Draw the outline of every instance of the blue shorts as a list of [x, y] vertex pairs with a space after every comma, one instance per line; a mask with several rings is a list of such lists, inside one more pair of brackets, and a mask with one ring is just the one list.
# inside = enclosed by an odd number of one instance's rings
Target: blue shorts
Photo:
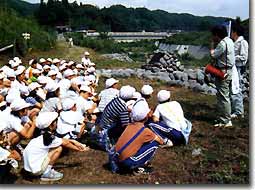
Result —
[[186, 143], [185, 139], [181, 131], [179, 131], [175, 129], [171, 128], [164, 123], [162, 122], [159, 122], [155, 123], [151, 123], [148, 125], [151, 130], [155, 132], [155, 133], [163, 138], [163, 139], [166, 138], [170, 139], [173, 143], [174, 146], [179, 145], [185, 145]]
[[141, 167], [143, 166], [152, 159], [159, 145], [160, 144], [156, 141], [151, 141], [153, 142], [146, 143], [142, 146], [134, 156], [128, 158], [123, 161], [121, 161], [121, 165], [122, 164], [131, 169], [138, 168], [136, 167]]

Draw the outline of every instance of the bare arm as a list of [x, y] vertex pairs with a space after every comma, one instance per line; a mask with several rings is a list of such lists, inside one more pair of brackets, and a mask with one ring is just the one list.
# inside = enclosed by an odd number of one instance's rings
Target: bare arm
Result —
[[90, 149], [77, 141], [63, 138], [62, 140], [64, 141], [62, 143], [63, 147], [67, 147], [66, 148], [78, 151], [82, 151], [81, 152], [89, 150]]

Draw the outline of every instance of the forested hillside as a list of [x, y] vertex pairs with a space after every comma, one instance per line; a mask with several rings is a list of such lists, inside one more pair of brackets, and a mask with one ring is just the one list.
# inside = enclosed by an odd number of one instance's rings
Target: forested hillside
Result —
[[0, 0], [0, 6], [6, 6], [15, 10], [20, 14], [26, 16], [31, 15], [35, 15], [40, 24], [49, 26], [64, 25], [69, 25], [74, 29], [94, 29], [100, 31], [140, 31], [144, 30], [149, 31], [167, 31], [174, 30], [197, 31], [206, 30], [213, 25], [224, 22], [227, 18], [221, 17], [210, 17], [212, 16], [202, 17], [184, 13], [183, 14], [171, 13], [160, 10], [149, 10], [145, 8], [127, 8], [121, 5], [115, 5], [108, 8], [100, 8], [96, 6], [85, 4], [70, 3], [66, 0], [54, 0], [42, 1], [41, 4], [32, 4], [19, 0]]

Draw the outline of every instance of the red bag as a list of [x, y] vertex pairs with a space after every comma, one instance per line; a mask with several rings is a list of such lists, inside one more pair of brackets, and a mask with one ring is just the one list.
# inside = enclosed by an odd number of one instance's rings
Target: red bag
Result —
[[227, 75], [227, 73], [225, 73], [221, 70], [215, 67], [211, 64], [207, 64], [205, 68], [205, 73], [208, 73], [223, 80]]

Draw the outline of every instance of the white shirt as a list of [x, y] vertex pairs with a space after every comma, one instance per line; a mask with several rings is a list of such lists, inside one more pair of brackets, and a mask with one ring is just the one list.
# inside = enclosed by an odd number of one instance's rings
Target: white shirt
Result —
[[85, 113], [85, 112], [93, 107], [93, 101], [82, 98], [84, 97], [79, 96], [76, 101], [76, 103], [77, 111], [81, 113], [83, 116]]
[[9, 151], [5, 149], [0, 146], [0, 161], [2, 161], [6, 159], [7, 159], [10, 154], [10, 152]]
[[237, 94], [242, 91], [241, 90], [239, 83], [239, 77], [237, 69], [235, 65], [234, 65], [232, 69], [232, 86], [231, 84], [232, 90], [232, 92], [233, 94]]
[[246, 65], [248, 58], [248, 42], [242, 37], [244, 36], [239, 36], [237, 40], [234, 42], [235, 56], [235, 60], [236, 66], [242, 66]]
[[118, 96], [119, 96], [119, 90], [117, 89], [111, 88], [107, 88], [109, 89], [104, 89], [104, 90], [100, 92], [99, 96], [100, 100], [98, 107], [98, 109], [101, 111], [99, 112], [103, 112], [103, 111], [109, 102], [114, 98]]
[[165, 123], [166, 125], [179, 131], [181, 131], [182, 127], [185, 127], [186, 125], [185, 119], [184, 116], [183, 111], [180, 104], [179, 103], [175, 101], [170, 101], [172, 102], [168, 102], [161, 104], [159, 104], [153, 114], [155, 116], [161, 120], [162, 119]]
[[58, 84], [60, 88], [60, 97], [64, 97], [67, 91], [71, 86], [71, 81], [67, 79], [62, 79]]
[[87, 58], [83, 57], [82, 59], [82, 63], [85, 65], [89, 65], [91, 63], [90, 58]]
[[19, 133], [23, 130], [24, 127], [23, 126], [21, 123], [21, 119], [7, 112], [2, 112], [1, 115], [2, 119], [1, 117], [1, 124], [2, 126], [0, 128], [2, 128], [4, 132], [10, 132], [14, 130]]
[[24, 169], [27, 171], [34, 173], [41, 171], [41, 167], [44, 160], [48, 155], [48, 153], [51, 148], [55, 148], [60, 146], [62, 143], [62, 139], [57, 137], [56, 136], [52, 143], [48, 146], [45, 146], [43, 142], [43, 135], [39, 136], [39, 137], [32, 139], [26, 147], [23, 153], [24, 165]]

